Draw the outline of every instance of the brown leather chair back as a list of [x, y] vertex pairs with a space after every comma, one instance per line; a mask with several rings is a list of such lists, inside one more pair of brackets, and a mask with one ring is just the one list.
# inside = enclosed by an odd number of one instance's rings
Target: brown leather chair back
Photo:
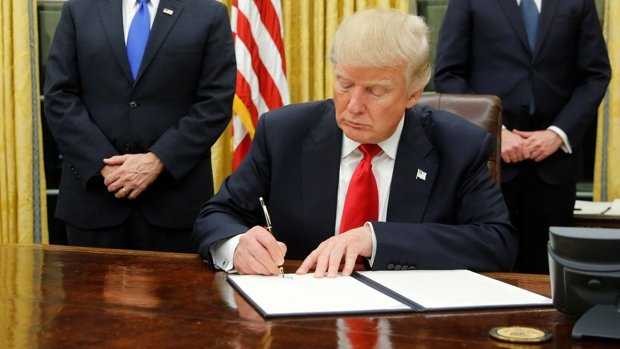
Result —
[[496, 143], [495, 148], [489, 157], [488, 166], [492, 176], [498, 185], [501, 185], [500, 169], [501, 167], [501, 142], [502, 120], [502, 107], [500, 99], [496, 96], [490, 95], [458, 94], [446, 94], [434, 93], [423, 95], [418, 103], [424, 105], [456, 114], [478, 125], [494, 136]]

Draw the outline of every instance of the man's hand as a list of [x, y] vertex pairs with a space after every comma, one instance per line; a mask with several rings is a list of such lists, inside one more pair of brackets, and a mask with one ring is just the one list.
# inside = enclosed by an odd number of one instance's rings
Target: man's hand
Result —
[[501, 136], [501, 157], [505, 163], [514, 163], [522, 161], [530, 158], [530, 149], [526, 145], [526, 139], [522, 136], [520, 134], [518, 130], [511, 131], [505, 128], [503, 128]]
[[544, 130], [528, 132], [515, 130], [514, 133], [524, 138], [526, 147], [528, 148], [530, 155], [530, 159], [539, 162], [545, 159], [559, 149], [563, 143], [562, 139], [558, 134], [551, 130]]
[[[160, 159], [153, 153], [149, 152], [144, 154], [126, 154], [104, 159], [105, 166], [101, 173], [105, 178], [104, 183], [107, 187], [109, 192], [115, 193], [116, 198], [136, 199], [148, 186], [154, 182], [160, 173], [164, 171], [164, 166]], [[118, 168], [114, 171], [106, 176], [104, 172], [107, 166]]]
[[242, 274], [278, 275], [280, 272], [278, 267], [284, 263], [284, 257], [288, 249], [285, 244], [277, 241], [271, 233], [264, 228], [259, 226], [255, 226], [242, 235], [239, 240], [239, 243], [234, 253], [234, 264], [236, 271]]
[[114, 166], [106, 165], [100, 170], [100, 174], [104, 177], [104, 179], [117, 170], [117, 169], [121, 166], [117, 165]]
[[344, 233], [330, 238], [324, 241], [313, 251], [306, 258], [296, 272], [296, 274], [304, 274], [314, 267], [314, 276], [318, 278], [326, 277], [336, 277], [341, 262], [344, 256], [344, 266], [341, 274], [348, 276], [352, 273], [358, 256], [370, 257], [372, 253], [372, 233], [370, 227], [364, 226], [350, 230]]

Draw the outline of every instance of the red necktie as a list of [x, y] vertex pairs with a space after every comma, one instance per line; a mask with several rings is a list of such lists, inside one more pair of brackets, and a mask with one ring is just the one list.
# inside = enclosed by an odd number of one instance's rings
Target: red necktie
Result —
[[376, 181], [372, 171], [372, 158], [380, 152], [381, 148], [375, 144], [364, 144], [359, 146], [364, 155], [354, 172], [351, 178], [347, 192], [339, 232], [342, 233], [354, 228], [362, 226], [366, 221], [373, 220], [377, 220], [379, 207], [378, 200], [378, 191]]

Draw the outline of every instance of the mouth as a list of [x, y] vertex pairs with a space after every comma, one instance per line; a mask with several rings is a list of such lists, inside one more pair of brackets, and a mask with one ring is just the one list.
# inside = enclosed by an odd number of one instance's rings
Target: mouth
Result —
[[369, 126], [365, 124], [361, 123], [354, 122], [350, 121], [345, 121], [346, 126], [353, 128], [358, 129], [368, 128]]

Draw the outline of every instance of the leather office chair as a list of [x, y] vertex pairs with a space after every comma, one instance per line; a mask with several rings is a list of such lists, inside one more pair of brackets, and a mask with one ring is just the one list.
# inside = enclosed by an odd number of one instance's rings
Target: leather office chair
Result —
[[501, 142], [502, 120], [502, 107], [500, 99], [496, 96], [488, 95], [460, 94], [446, 94], [435, 93], [423, 95], [418, 103], [438, 109], [451, 112], [464, 118], [480, 126], [493, 135], [496, 141], [496, 145], [488, 160], [488, 166], [492, 176], [500, 187], [501, 183], [500, 171], [501, 167]]

